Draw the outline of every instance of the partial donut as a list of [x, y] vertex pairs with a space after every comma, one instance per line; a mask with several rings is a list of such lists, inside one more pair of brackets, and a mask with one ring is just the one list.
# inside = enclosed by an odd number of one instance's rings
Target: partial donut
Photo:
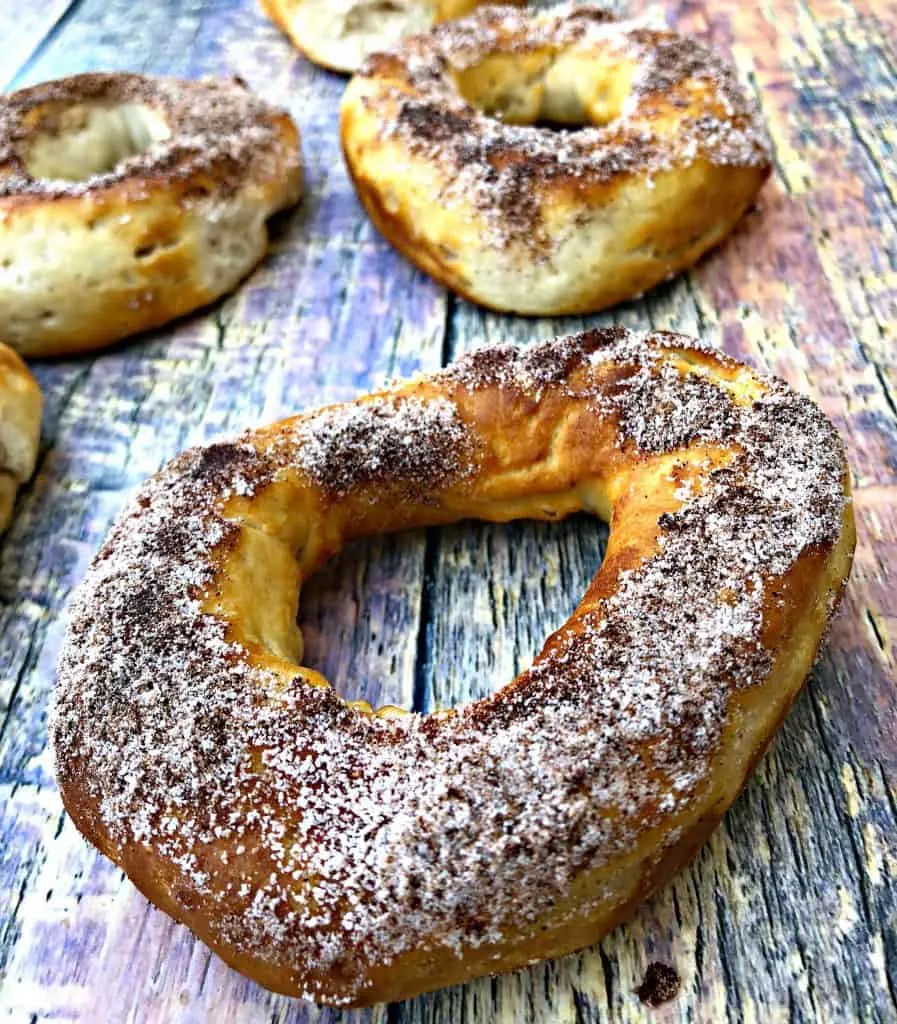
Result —
[[33, 475], [37, 458], [42, 406], [41, 394], [37, 383], [19, 356], [0, 343], [0, 532], [4, 531], [11, 521], [16, 495], [20, 486]]
[[[850, 567], [855, 537], [844, 452], [833, 427], [809, 398], [681, 336], [612, 329], [520, 349], [484, 348], [445, 370], [347, 404], [322, 408], [181, 456], [143, 487], [100, 551], [74, 601], [51, 722], [59, 785], [75, 825], [155, 903], [189, 927], [230, 964], [268, 988], [325, 1003], [361, 1005], [394, 999], [567, 953], [596, 941], [695, 853], [734, 799], [799, 691], [812, 665]], [[554, 519], [585, 509], [611, 520], [605, 561], [568, 623], [549, 638], [531, 668], [493, 695], [449, 712], [424, 717], [344, 702], [302, 659], [296, 604], [302, 582], [353, 537], [462, 519]]]
[[231, 290], [262, 259], [267, 247], [267, 218], [298, 200], [301, 187], [301, 157], [298, 131], [288, 114], [257, 99], [239, 79], [191, 81], [119, 73], [81, 75], [42, 84], [0, 98], [0, 340], [31, 356], [60, 355], [98, 348], [198, 309]]
[[[355, 72], [369, 54], [388, 48], [409, 34], [427, 30], [435, 24], [467, 15], [486, 0], [260, 0], [263, 10], [291, 39], [299, 50], [311, 61], [336, 71]], [[510, 4], [521, 4], [526, 0], [504, 0]]]
[[489, 7], [468, 18], [409, 39], [390, 53], [372, 56], [349, 85], [342, 103], [342, 139], [347, 165], [364, 206], [381, 233], [412, 262], [466, 298], [499, 311], [543, 315], [592, 312], [633, 297], [688, 266], [727, 235], [752, 202], [771, 170], [769, 149], [757, 109], [726, 62], [692, 38], [611, 20], [603, 9], [567, 5], [539, 14]]

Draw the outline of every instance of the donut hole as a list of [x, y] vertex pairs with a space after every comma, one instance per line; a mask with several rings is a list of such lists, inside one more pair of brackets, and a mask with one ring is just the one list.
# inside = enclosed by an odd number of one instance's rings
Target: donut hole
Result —
[[113, 105], [88, 104], [66, 107], [45, 117], [26, 154], [25, 163], [29, 174], [39, 179], [79, 182], [114, 171], [123, 162], [148, 151], [170, 137], [170, 130], [159, 114], [144, 105], [132, 103]]
[[[344, 35], [362, 34], [394, 41], [410, 31], [422, 30], [428, 26], [430, 19], [424, 6], [419, 3], [399, 0], [364, 0], [353, 4], [344, 19], [342, 29]], [[325, 0], [329, 8], [333, 0]]]
[[[551, 521], [521, 520], [505, 524], [470, 522], [431, 530], [428, 540], [422, 531], [377, 536], [352, 542], [304, 583], [300, 594], [298, 623], [305, 641], [301, 663], [321, 673], [345, 701], [365, 700], [375, 707], [394, 705], [425, 712], [450, 708], [493, 693], [532, 663], [548, 633], [564, 625], [602, 563], [609, 527], [589, 514]], [[549, 505], [541, 512], [549, 520], [561, 515]]]
[[406, 36], [427, 30], [433, 24], [433, 8], [431, 4], [413, 0], [305, 0], [294, 5], [290, 17], [291, 32], [295, 38], [305, 41], [303, 48], [324, 65], [347, 71], [357, 67], [368, 54], [388, 49]]
[[488, 116], [507, 124], [565, 131], [608, 125], [622, 116], [632, 85], [632, 69], [595, 56], [573, 52], [568, 54], [494, 54], [480, 63], [454, 73], [456, 87], [465, 100]]

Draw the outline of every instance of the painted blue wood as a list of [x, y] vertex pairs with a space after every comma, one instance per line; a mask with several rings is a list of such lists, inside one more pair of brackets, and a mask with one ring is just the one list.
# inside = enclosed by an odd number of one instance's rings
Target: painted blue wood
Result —
[[0, 5], [0, 89], [7, 89], [40, 48], [47, 43], [52, 36], [60, 31], [65, 21], [74, 15], [80, 0], [30, 0], [26, 4], [15, 0], [4, 0]]

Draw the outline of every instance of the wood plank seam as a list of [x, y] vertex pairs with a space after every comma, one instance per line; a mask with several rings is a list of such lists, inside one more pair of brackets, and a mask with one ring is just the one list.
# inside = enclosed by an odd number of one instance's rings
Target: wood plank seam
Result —
[[55, 19], [48, 23], [43, 34], [13, 73], [8, 75], [5, 81], [0, 81], [0, 88], [4, 91], [14, 88], [17, 80], [28, 72], [28, 68], [39, 59], [41, 54], [63, 30], [65, 26], [76, 14], [83, 0], [66, 0], [66, 5], [62, 11]]

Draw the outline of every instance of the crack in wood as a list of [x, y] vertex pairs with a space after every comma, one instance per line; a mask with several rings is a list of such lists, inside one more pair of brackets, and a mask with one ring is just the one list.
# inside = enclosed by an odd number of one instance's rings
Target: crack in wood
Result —
[[865, 617], [871, 629], [877, 644], [882, 653], [887, 653], [887, 646], [884, 636], [879, 627], [876, 618], [871, 609], [867, 608], [864, 611]]
[[426, 530], [423, 564], [423, 578], [417, 626], [417, 645], [413, 679], [413, 710], [423, 712], [433, 711], [432, 688], [432, 662], [434, 619], [434, 592], [439, 546], [439, 535], [438, 528], [432, 527]]

